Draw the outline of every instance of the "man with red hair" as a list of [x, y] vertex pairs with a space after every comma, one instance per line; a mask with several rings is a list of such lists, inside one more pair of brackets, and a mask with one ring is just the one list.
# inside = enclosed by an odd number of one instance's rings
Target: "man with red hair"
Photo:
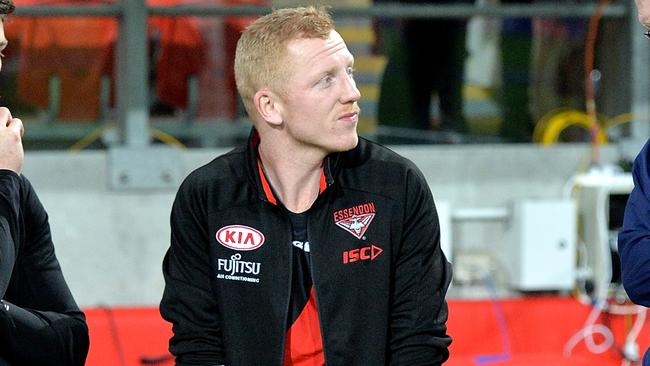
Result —
[[167, 283], [159, 311], [174, 327], [169, 349], [176, 357], [176, 366], [207, 365], [321, 366], [326, 365], [365, 366], [438, 366], [448, 358], [447, 311], [445, 296], [451, 277], [451, 268], [440, 247], [440, 230], [433, 198], [422, 173], [410, 160], [357, 135], [360, 93], [354, 78], [354, 59], [326, 10], [309, 7], [277, 10], [252, 22], [238, 41], [234, 65], [237, 88], [253, 125], [248, 143], [195, 170], [180, 187], [171, 213], [171, 244], [162, 268]]

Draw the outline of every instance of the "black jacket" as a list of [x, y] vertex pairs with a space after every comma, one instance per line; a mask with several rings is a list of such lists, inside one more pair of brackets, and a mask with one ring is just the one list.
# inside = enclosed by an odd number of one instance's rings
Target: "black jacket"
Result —
[[0, 309], [0, 363], [4, 362], [16, 366], [42, 365], [55, 366], [75, 366], [84, 364], [89, 347], [88, 330], [84, 315], [77, 306], [64, 279], [54, 251], [47, 214], [29, 181], [25, 178], [7, 170], [0, 170], [0, 298], [2, 302]]
[[[308, 212], [308, 232], [311, 248], [311, 269], [327, 365], [438, 365], [447, 359], [451, 339], [446, 333], [447, 308], [445, 296], [451, 277], [451, 268], [440, 248], [438, 220], [430, 190], [421, 173], [412, 163], [380, 145], [362, 139], [352, 151], [330, 155], [324, 164], [325, 188]], [[170, 351], [177, 356], [177, 365], [282, 365], [291, 281], [291, 225], [286, 212], [273, 203], [272, 191], [266, 187], [257, 164], [254, 133], [248, 147], [235, 149], [193, 172], [180, 187], [171, 214], [171, 245], [164, 260], [163, 269], [166, 285], [160, 308], [163, 317], [172, 323], [174, 335], [170, 341]]]

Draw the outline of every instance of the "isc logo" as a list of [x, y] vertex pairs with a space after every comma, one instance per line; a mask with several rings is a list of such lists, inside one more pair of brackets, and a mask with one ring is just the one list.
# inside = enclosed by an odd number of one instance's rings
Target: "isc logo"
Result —
[[363, 260], [373, 260], [383, 252], [384, 250], [374, 245], [369, 246], [350, 250], [343, 252], [343, 263], [346, 264]]
[[216, 236], [217, 241], [222, 245], [230, 249], [248, 251], [256, 249], [262, 246], [265, 240], [264, 235], [259, 231], [251, 227], [240, 225], [230, 225], [222, 228], [217, 231]]

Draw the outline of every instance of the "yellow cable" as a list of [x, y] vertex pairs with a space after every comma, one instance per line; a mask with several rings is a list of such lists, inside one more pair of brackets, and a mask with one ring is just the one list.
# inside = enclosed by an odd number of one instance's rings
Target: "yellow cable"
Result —
[[646, 122], [650, 121], [650, 117], [646, 116], [638, 116], [632, 113], [625, 113], [614, 117], [606, 121], [605, 125], [605, 129], [608, 129], [617, 126], [621, 124], [626, 123], [637, 121], [642, 121]]
[[[585, 128], [590, 128], [592, 123], [588, 115], [581, 111], [565, 108], [559, 108], [548, 113], [539, 119], [535, 127], [533, 135], [533, 142], [540, 143], [546, 146], [553, 144], [557, 142], [561, 133], [568, 127], [575, 125]], [[650, 116], [641, 117], [628, 112], [609, 118], [600, 115], [598, 119], [605, 122], [599, 122], [603, 127], [599, 134], [599, 143], [603, 143], [607, 142], [607, 137], [605, 133], [609, 129], [622, 124], [642, 120], [646, 122], [650, 122]]]
[[620, 124], [631, 122], [635, 120], [635, 115], [632, 113], [626, 113], [619, 115], [607, 120], [605, 124], [605, 129], [607, 129], [616, 126]]
[[152, 128], [151, 133], [153, 137], [168, 145], [175, 146], [183, 150], [188, 149], [186, 148], [188, 147], [175, 137], [162, 131], [158, 129]]
[[549, 120], [557, 114], [568, 111], [574, 109], [567, 107], [561, 107], [552, 110], [543, 115], [538, 121], [535, 125], [532, 138], [532, 141], [536, 143], [542, 143], [542, 137], [546, 128], [548, 127]]
[[[84, 149], [102, 136], [104, 132], [114, 128], [116, 126], [110, 125], [105, 125], [97, 128], [72, 145], [69, 149], [69, 153], [75, 154]], [[185, 145], [175, 137], [158, 129], [152, 128], [151, 131], [151, 136], [168, 145], [174, 146], [180, 149], [187, 149], [187, 146]]]
[[[576, 110], [565, 110], [549, 118], [545, 125], [542, 133], [541, 134], [541, 143], [546, 146], [554, 144], [558, 141], [560, 134], [567, 128], [573, 125], [587, 129], [592, 129], [592, 119], [584, 112]], [[597, 141], [602, 144], [607, 142], [607, 138], [604, 132], [600, 130], [597, 137]]]
[[79, 140], [69, 148], [69, 153], [75, 154], [82, 150], [101, 137], [105, 131], [106, 131], [115, 127], [111, 125], [106, 125], [99, 127]]

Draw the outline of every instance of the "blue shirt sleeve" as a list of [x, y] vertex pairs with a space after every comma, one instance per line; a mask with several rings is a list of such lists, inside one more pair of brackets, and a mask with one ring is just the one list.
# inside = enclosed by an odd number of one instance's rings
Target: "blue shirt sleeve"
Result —
[[625, 211], [623, 226], [619, 232], [618, 243], [621, 265], [623, 284], [631, 300], [639, 305], [650, 306], [650, 167], [649, 163], [650, 145], [650, 139], [634, 161], [633, 170], [634, 188], [629, 197]]

